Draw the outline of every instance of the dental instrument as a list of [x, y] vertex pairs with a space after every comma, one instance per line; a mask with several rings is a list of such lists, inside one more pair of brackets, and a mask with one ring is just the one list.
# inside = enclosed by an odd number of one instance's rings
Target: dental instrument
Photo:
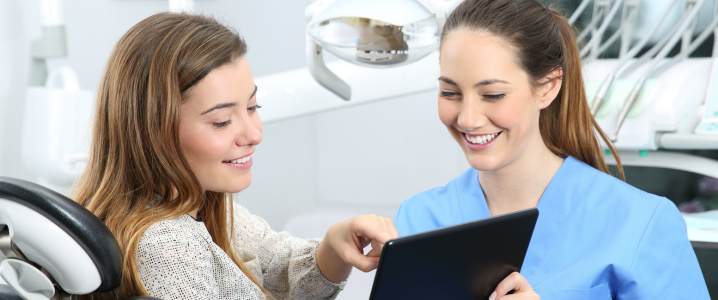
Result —
[[571, 26], [574, 24], [583, 12], [588, 6], [592, 0], [582, 0], [582, 1], [571, 16], [570, 17], [568, 21]]
[[624, 4], [623, 13], [620, 26], [598, 49], [597, 51], [592, 51], [584, 61], [595, 59], [616, 41], [621, 36], [621, 54], [625, 56], [624, 49], [628, 49], [633, 36], [633, 31], [635, 27], [635, 23], [637, 18], [640, 5], [640, 0], [627, 0]]
[[673, 35], [667, 43], [656, 56], [651, 63], [632, 90], [622, 108], [610, 139], [615, 143], [617, 140], [617, 136], [623, 123], [639, 94], [646, 80], [653, 72], [660, 61], [667, 56], [679, 39], [684, 38], [684, 33], [692, 24], [698, 12], [701, 8], [705, 0], [698, 0], [686, 2], [693, 4], [690, 11], [679, 27], [678, 31]]
[[576, 42], [580, 44], [580, 43], [584, 41], [586, 37], [589, 33], [594, 34], [596, 30], [596, 26], [604, 19], [606, 12], [610, 10], [611, 0], [597, 0], [594, 4], [593, 12], [591, 21], [580, 33], [576, 39]]
[[591, 33], [591, 39], [580, 51], [580, 57], [584, 57], [591, 51], [598, 51], [604, 33], [609, 26], [611, 22], [621, 7], [623, 0], [616, 0], [607, 15], [604, 19], [601, 25], [596, 31]]
[[[647, 34], [623, 56], [613, 69], [606, 77], [602, 83], [595, 97], [591, 106], [591, 113], [595, 116], [602, 104], [615, 78], [620, 75], [621, 69], [624, 69], [624, 66], [629, 63], [629, 60], [633, 59], [638, 53], [649, 41], [661, 25], [661, 20], [665, 19], [670, 12], [672, 8], [679, 0], [672, 0], [670, 4], [666, 8], [656, 23], [652, 26]], [[662, 45], [660, 40], [654, 49], [658, 49], [658, 45]], [[669, 36], [673, 35], [672, 31]], [[673, 28], [677, 30], [677, 27]]]
[[[711, 73], [709, 81], [710, 84], [707, 92], [702, 110], [702, 117], [693, 132], [702, 136], [710, 135], [714, 136], [718, 135], [718, 56], [718, 28], [713, 29], [714, 38], [712, 56], [713, 60]], [[718, 0], [714, 10], [715, 18], [718, 19]]]

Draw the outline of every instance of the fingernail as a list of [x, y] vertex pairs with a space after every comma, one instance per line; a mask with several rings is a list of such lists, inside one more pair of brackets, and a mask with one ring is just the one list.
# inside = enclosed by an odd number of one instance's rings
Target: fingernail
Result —
[[489, 297], [489, 300], [495, 300], [495, 299], [497, 295], [498, 294], [494, 291]]

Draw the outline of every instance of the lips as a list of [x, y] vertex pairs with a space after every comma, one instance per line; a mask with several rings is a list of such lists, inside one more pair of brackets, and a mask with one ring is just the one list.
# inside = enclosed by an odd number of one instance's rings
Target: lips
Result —
[[466, 140], [473, 144], [486, 144], [492, 141], [501, 134], [501, 132], [497, 132], [497, 133], [484, 134], [474, 135], [464, 134]]
[[246, 156], [230, 160], [224, 161], [222, 163], [223, 165], [228, 167], [232, 169], [244, 170], [248, 170], [252, 166], [253, 162], [251, 155], [251, 154]]
[[225, 163], [242, 164], [248, 162], [250, 159], [251, 161], [251, 155], [249, 155], [238, 159], [227, 161], [222, 161]]
[[465, 141], [468, 148], [474, 151], [480, 151], [484, 150], [488, 148], [495, 143], [497, 139], [501, 136], [502, 132], [501, 130], [500, 132], [480, 134], [472, 134], [462, 133]]

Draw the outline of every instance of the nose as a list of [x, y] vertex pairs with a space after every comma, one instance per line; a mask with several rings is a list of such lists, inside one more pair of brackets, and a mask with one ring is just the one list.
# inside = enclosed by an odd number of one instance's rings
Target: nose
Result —
[[482, 104], [481, 99], [479, 99], [477, 95], [473, 97], [467, 97], [463, 99], [462, 104], [461, 110], [458, 117], [457, 124], [459, 126], [465, 131], [469, 132], [487, 125], [488, 119], [485, 114], [485, 109]]
[[262, 141], [262, 134], [261, 121], [256, 120], [252, 120], [249, 116], [245, 116], [241, 118], [239, 129], [235, 142], [238, 146], [257, 145]]

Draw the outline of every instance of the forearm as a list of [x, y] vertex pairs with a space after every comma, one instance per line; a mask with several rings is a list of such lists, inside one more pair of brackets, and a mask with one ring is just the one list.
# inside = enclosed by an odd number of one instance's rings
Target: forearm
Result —
[[337, 228], [335, 228], [338, 224], [331, 227], [328, 231], [325, 237], [318, 246], [316, 252], [316, 259], [319, 269], [324, 276], [326, 278], [332, 282], [337, 283], [345, 281], [348, 277], [352, 268], [352, 266], [346, 263], [335, 250], [327, 238]]

